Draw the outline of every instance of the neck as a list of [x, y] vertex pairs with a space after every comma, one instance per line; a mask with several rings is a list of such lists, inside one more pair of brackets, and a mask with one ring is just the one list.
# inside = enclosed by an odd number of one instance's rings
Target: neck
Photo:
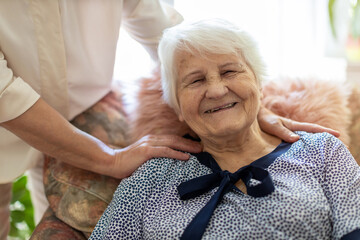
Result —
[[235, 134], [226, 136], [210, 138], [201, 138], [204, 147], [204, 151], [209, 152], [223, 170], [227, 170], [231, 172], [235, 172], [240, 168], [273, 151], [281, 141], [280, 139], [264, 132], [260, 128], [256, 120], [250, 127], [245, 130]]

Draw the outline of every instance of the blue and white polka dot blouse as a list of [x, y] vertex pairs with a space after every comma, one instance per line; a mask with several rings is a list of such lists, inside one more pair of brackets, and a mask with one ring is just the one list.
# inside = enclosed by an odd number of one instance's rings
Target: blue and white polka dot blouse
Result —
[[[267, 155], [254, 162], [269, 172], [275, 189], [268, 195], [261, 197], [254, 197], [244, 194], [239, 190], [234, 188], [224, 195], [215, 209], [201, 239], [360, 239], [360, 168], [342, 142], [327, 133], [315, 134], [299, 132], [301, 139], [289, 146], [288, 150], [273, 159]], [[195, 178], [212, 173], [210, 168], [201, 163], [202, 159], [192, 156], [189, 161], [181, 161], [164, 158], [157, 158], [150, 160], [143, 165], [130, 177], [122, 181], [114, 194], [113, 199], [96, 226], [90, 239], [179, 239], [190, 222], [207, 203], [216, 192], [218, 187], [193, 198], [181, 201], [177, 187], [182, 183]]]

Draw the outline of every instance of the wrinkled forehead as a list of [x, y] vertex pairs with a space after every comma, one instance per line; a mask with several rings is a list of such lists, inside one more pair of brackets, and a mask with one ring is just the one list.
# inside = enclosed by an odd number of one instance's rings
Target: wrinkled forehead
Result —
[[217, 63], [221, 64], [222, 62], [223, 61], [230, 60], [230, 59], [235, 62], [235, 61], [239, 63], [244, 66], [248, 65], [241, 52], [240, 51], [236, 52], [222, 53], [215, 52], [215, 53], [211, 52], [199, 51], [195, 50], [191, 51], [185, 50], [177, 50], [174, 55], [174, 63], [175, 67], [176, 75], [180, 74], [180, 70], [187, 69], [194, 66], [192, 66], [192, 65], [200, 60]]
[[180, 70], [189, 67], [189, 65], [191, 65], [192, 60], [196, 58], [200, 57], [199, 53], [182, 50], [177, 50], [174, 55], [174, 59], [175, 69], [178, 75], [180, 72]]
[[[246, 70], [252, 74], [256, 80], [256, 77], [253, 69], [250, 64], [249, 65], [242, 53], [239, 51], [235, 53], [216, 53], [193, 51], [179, 50], [174, 54], [175, 76], [176, 86], [177, 88], [181, 81], [188, 73], [195, 72], [200, 73], [209, 66], [209, 65], [214, 66], [213, 63], [218, 66], [218, 70], [220, 70], [226, 66], [236, 66], [240, 67], [244, 70]], [[260, 87], [261, 84], [257, 81]]]

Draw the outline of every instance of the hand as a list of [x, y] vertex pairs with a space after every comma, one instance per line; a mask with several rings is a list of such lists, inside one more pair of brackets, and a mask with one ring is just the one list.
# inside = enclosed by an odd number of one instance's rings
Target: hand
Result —
[[318, 125], [318, 124], [298, 122], [287, 118], [281, 117], [275, 114], [269, 110], [264, 107], [262, 107], [259, 112], [258, 117], [259, 124], [262, 130], [268, 133], [276, 136], [287, 142], [291, 143], [297, 141], [300, 137], [292, 131], [303, 131], [316, 133], [321, 132], [327, 132], [339, 138], [340, 134], [338, 131]]
[[188, 160], [190, 156], [186, 153], [180, 152], [181, 151], [196, 153], [202, 150], [200, 143], [174, 135], [149, 135], [142, 138], [136, 142], [123, 149], [115, 149], [115, 160], [113, 166], [108, 167], [110, 171], [112, 171], [109, 175], [113, 176], [117, 178], [123, 178], [127, 177], [132, 174], [135, 170], [145, 162], [150, 159], [156, 157], [164, 157], [177, 159], [182, 160]]

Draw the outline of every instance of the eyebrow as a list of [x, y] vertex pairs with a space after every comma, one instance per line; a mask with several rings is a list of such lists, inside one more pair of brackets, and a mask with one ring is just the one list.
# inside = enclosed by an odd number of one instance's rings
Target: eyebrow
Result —
[[240, 67], [244, 66], [240, 63], [236, 62], [228, 62], [230, 63], [225, 63], [225, 64], [218, 66], [221, 68], [222, 68], [233, 65]]
[[191, 72], [184, 76], [181, 80], [181, 82], [183, 82], [188, 78], [193, 75], [200, 74], [203, 72], [200, 70], [195, 70]]

